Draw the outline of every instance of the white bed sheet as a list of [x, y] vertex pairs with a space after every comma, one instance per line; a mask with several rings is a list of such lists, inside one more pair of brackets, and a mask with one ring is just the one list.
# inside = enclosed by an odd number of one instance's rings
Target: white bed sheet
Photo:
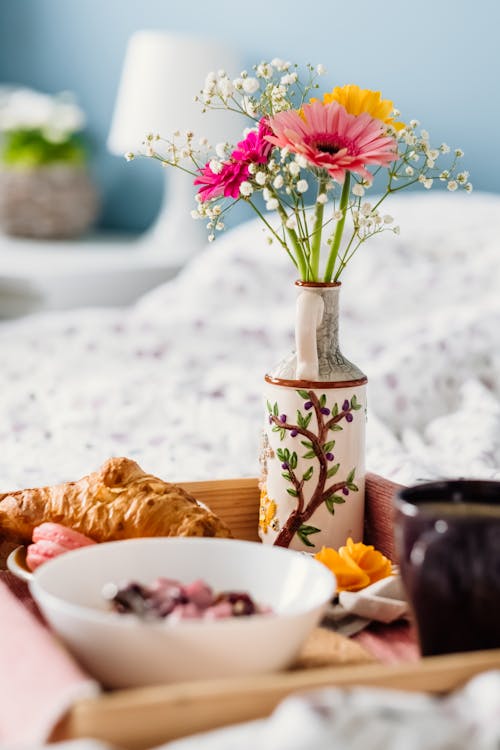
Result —
[[[2, 364], [0, 372], [0, 491], [73, 479], [97, 468], [110, 455], [126, 455], [138, 461], [146, 470], [175, 481], [258, 475], [258, 437], [263, 414], [261, 398], [263, 373], [293, 347], [294, 273], [289, 260], [278, 247], [267, 246], [259, 221], [252, 221], [220, 236], [175, 279], [150, 293], [129, 309], [95, 309], [41, 314], [0, 325]], [[359, 365], [369, 376], [368, 469], [402, 482], [446, 476], [500, 477], [500, 196], [474, 194], [470, 196], [427, 192], [393, 197], [388, 209], [401, 225], [401, 237], [386, 234], [364, 245], [345, 275], [341, 300], [341, 340], [343, 353]]]

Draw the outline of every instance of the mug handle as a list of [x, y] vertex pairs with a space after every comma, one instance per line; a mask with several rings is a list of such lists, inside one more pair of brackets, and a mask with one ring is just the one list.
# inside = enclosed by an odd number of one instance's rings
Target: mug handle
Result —
[[306, 380], [317, 381], [319, 376], [319, 366], [317, 344], [317, 329], [322, 322], [324, 311], [324, 302], [321, 296], [312, 290], [302, 290], [297, 299], [296, 306], [295, 334], [297, 363], [296, 368], [296, 380]]

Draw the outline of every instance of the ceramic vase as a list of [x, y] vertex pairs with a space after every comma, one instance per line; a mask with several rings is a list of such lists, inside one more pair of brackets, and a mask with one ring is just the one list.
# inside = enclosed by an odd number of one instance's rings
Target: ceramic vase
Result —
[[359, 368], [347, 360], [340, 352], [338, 331], [340, 283], [297, 282], [298, 292], [295, 329], [296, 351], [281, 361], [265, 378], [266, 415], [261, 456], [261, 498], [259, 531], [262, 542], [315, 553], [323, 546], [338, 548], [351, 536], [356, 542], [362, 540], [364, 511], [366, 395], [367, 378]]

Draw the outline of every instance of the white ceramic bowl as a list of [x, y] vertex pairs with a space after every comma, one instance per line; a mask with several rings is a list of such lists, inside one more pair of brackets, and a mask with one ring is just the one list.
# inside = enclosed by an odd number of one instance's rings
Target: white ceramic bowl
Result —
[[[113, 542], [91, 546], [67, 553], [39, 567], [30, 581], [31, 592], [49, 623], [85, 668], [105, 685], [111, 687], [131, 687], [172, 681], [248, 675], [276, 671], [289, 665], [295, 658], [309, 632], [318, 622], [335, 589], [335, 578], [325, 566], [304, 554], [277, 547], [242, 541], [210, 538], [148, 538]], [[109, 605], [101, 596], [103, 585], [109, 582], [119, 583], [130, 580], [148, 584], [159, 576], [171, 577], [186, 583], [202, 578], [217, 591], [236, 590], [248, 592], [258, 604], [272, 606], [273, 614], [248, 616], [215, 621], [145, 622], [134, 616], [125, 616], [109, 611]]]

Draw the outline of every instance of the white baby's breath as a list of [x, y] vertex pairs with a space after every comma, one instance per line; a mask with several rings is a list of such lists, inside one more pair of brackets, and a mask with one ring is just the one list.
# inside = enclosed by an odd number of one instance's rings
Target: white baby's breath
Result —
[[250, 196], [253, 192], [253, 188], [250, 182], [246, 181], [243, 181], [240, 185], [239, 189], [242, 196], [246, 197]]

